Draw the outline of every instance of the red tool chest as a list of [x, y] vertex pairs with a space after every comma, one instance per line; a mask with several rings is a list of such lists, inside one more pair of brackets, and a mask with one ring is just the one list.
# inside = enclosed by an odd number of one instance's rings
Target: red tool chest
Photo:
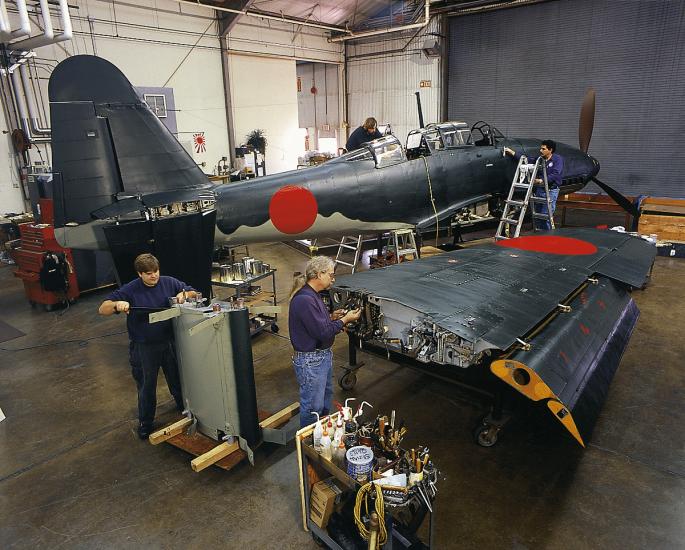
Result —
[[[53, 225], [48, 224], [23, 223], [19, 225], [21, 240], [21, 246], [16, 252], [16, 259], [18, 268], [14, 275], [22, 280], [27, 298], [32, 305], [43, 304], [48, 311], [55, 305], [66, 301], [73, 302], [79, 295], [79, 290], [71, 250], [62, 247], [56, 242]], [[68, 287], [66, 292], [44, 290], [40, 282], [40, 272], [46, 252], [64, 253], [70, 267], [68, 274]]]

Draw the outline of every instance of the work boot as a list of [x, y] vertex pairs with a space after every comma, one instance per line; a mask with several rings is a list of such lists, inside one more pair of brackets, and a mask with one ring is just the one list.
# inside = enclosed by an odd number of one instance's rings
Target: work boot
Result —
[[142, 440], [147, 440], [149, 436], [152, 432], [153, 428], [152, 424], [144, 423], [140, 423], [137, 430], [139, 438]]

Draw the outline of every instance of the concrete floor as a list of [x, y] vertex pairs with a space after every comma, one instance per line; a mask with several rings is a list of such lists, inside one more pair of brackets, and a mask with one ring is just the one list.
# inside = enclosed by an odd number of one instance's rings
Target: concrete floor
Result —
[[[0, 267], [0, 318], [28, 334], [0, 345], [0, 406], [8, 417], [0, 425], [0, 548], [141, 548], [316, 548], [309, 534], [301, 530], [295, 447], [262, 446], [256, 454], [256, 465], [242, 464], [228, 473], [213, 467], [198, 474], [190, 470], [189, 455], [169, 445], [153, 446], [136, 438], [136, 395], [127, 362], [127, 342], [123, 317], [98, 317], [96, 309], [106, 292], [88, 293], [66, 312], [48, 313], [28, 307], [20, 281], [12, 276], [13, 267]], [[472, 442], [471, 432], [484, 406], [473, 394], [361, 352], [360, 356], [367, 364], [354, 391], [346, 393], [336, 388], [337, 400], [353, 395], [373, 402], [377, 410], [387, 413], [394, 407], [410, 428], [407, 444], [426, 443], [442, 473], [437, 500], [435, 548], [570, 549], [685, 548], [685, 463], [682, 359], [685, 355], [683, 309], [685, 302], [685, 260], [658, 257], [649, 288], [634, 294], [642, 313], [588, 448], [583, 451], [553, 426], [530, 419], [512, 426], [493, 449], [480, 448]], [[290, 341], [265, 332], [253, 340], [259, 407], [275, 411], [297, 399], [297, 386], [289, 363]], [[292, 270], [301, 269], [308, 258], [281, 243], [251, 247], [252, 254], [279, 267], [278, 300], [287, 297]], [[173, 420], [173, 403], [160, 376], [158, 422]], [[339, 336], [335, 349], [335, 365], [345, 363], [346, 338]], [[287, 322], [283, 318], [281, 336], [287, 336]]]

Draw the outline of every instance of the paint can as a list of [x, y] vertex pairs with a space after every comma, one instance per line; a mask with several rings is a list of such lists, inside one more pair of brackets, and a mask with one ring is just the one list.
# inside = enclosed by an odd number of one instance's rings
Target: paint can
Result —
[[259, 260], [253, 260], [252, 265], [252, 271], [253, 275], [261, 275], [263, 272], [263, 262]]
[[232, 269], [230, 265], [222, 265], [219, 267], [220, 277], [220, 282], [227, 283], [233, 280]]
[[371, 476], [374, 456], [371, 448], [364, 446], [356, 446], [349, 449], [346, 454], [347, 468], [347, 474], [361, 483], [367, 483]]
[[232, 271], [233, 280], [238, 281], [244, 281], [246, 277], [245, 264], [240, 262], [238, 262], [233, 264]]

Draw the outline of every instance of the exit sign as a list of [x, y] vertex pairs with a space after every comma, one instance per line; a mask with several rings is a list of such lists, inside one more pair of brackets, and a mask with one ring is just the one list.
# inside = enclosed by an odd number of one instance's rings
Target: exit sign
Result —
[[421, 80], [419, 86], [421, 88], [426, 88], [431, 87], [431, 80]]

